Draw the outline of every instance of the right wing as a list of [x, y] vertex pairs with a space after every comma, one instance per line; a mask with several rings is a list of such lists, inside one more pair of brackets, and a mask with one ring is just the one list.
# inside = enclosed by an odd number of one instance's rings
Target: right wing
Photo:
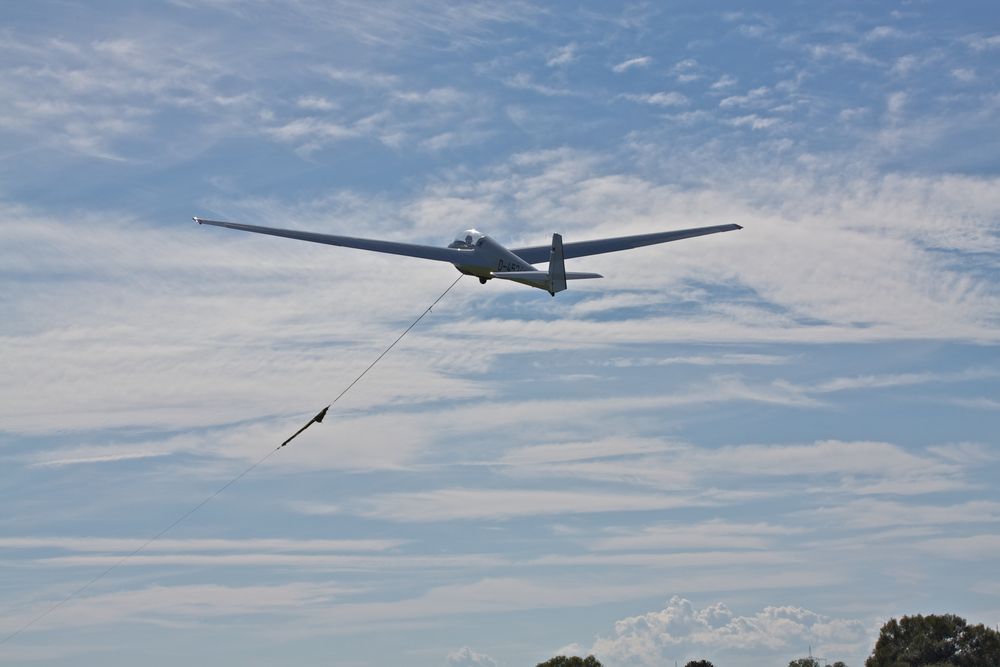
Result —
[[209, 220], [195, 217], [193, 219], [198, 223], [275, 236], [346, 247], [453, 263], [461, 263], [468, 260], [469, 255], [472, 251], [404, 243], [315, 233]]
[[[715, 233], [742, 229], [741, 225], [733, 224], [721, 225], [630, 236], [600, 239], [588, 241], [563, 243], [563, 254], [565, 259], [607, 253]], [[547, 262], [550, 256], [551, 247], [547, 245], [510, 250], [518, 257], [531, 264]]]

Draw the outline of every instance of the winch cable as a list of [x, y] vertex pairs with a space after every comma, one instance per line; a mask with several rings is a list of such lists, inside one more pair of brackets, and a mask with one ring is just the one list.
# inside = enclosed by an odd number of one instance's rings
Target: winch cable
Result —
[[28, 629], [85, 591], [183, 522], [200, 509], [251, 472], [284, 447], [314, 423], [321, 423], [328, 410], [344, 396], [396, 346], [457, 284], [464, 275], [460, 275], [429, 306], [344, 389], [324, 408], [314, 417], [291, 436], [223, 485], [131, 552], [125, 555], [106, 569], [59, 601], [52, 605], [12, 632], [0, 639], [0, 645], [4, 644]]

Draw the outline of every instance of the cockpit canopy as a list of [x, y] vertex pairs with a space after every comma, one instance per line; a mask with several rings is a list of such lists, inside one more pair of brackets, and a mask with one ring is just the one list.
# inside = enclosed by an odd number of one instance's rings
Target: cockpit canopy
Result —
[[449, 248], [466, 249], [472, 249], [477, 246], [485, 235], [474, 229], [471, 229], [460, 232], [449, 246]]

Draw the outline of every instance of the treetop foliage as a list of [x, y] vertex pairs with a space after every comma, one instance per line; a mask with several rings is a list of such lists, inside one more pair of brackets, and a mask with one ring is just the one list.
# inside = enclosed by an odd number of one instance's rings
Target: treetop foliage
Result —
[[892, 619], [882, 626], [879, 637], [871, 655], [865, 662], [865, 667], [983, 667], [1000, 665], [1000, 633], [981, 625], [970, 625], [962, 618], [951, 614], [903, 616], [900, 620]]
[[602, 664], [592, 655], [588, 655], [585, 659], [577, 656], [556, 656], [547, 661], [538, 664], [536, 667], [602, 667]]

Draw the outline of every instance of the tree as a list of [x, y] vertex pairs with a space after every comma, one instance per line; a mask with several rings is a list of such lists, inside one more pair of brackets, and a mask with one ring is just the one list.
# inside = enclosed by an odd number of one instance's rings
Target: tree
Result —
[[951, 614], [904, 616], [898, 621], [893, 618], [882, 626], [879, 637], [871, 655], [865, 662], [865, 667], [981, 667], [985, 665], [1000, 665], [1000, 633], [980, 625], [970, 626], [965, 619]]
[[602, 667], [602, 664], [592, 655], [588, 655], [585, 659], [577, 656], [568, 657], [566, 656], [556, 656], [547, 661], [538, 664], [536, 667]]
[[686, 663], [685, 667], [714, 667], [713, 663], [707, 660], [702, 659], [702, 660], [693, 661], [693, 660]]
[[815, 659], [811, 657], [807, 657], [805, 658], [801, 658], [790, 661], [788, 667], [822, 667], [819, 662]]

